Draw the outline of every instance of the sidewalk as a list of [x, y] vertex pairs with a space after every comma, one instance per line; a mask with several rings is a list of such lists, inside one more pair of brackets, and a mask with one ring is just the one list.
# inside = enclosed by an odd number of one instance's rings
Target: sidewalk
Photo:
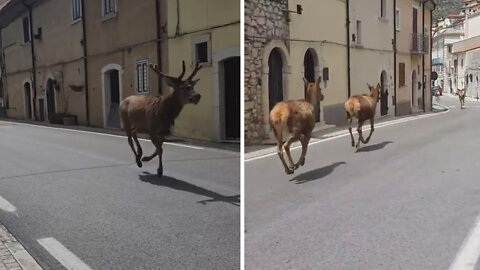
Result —
[[[124, 131], [120, 129], [110, 129], [95, 127], [78, 125], [72, 126], [52, 124], [46, 122], [42, 122], [29, 120], [25, 120], [9, 118], [0, 118], [0, 121], [33, 125], [54, 128], [75, 130], [88, 132], [101, 133], [120, 136], [126, 136]], [[191, 139], [179, 137], [172, 136], [168, 136], [164, 142], [181, 143], [187, 145], [198, 146], [223, 150], [238, 152], [240, 151], [240, 146], [239, 142], [230, 141], [228, 142], [214, 142]], [[140, 134], [136, 135], [140, 138], [150, 140], [148, 134]]]
[[24, 248], [7, 230], [4, 226], [0, 224], [0, 270], [43, 270], [38, 264], [28, 253]]

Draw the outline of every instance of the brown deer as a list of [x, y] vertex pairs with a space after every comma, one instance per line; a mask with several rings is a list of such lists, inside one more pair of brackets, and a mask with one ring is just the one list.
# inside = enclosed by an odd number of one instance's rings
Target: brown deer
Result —
[[[162, 146], [165, 136], [170, 135], [170, 130], [174, 123], [175, 118], [179, 115], [185, 104], [198, 104], [201, 97], [194, 89], [195, 85], [200, 79], [193, 80], [194, 77], [201, 68], [201, 64], [197, 63], [191, 75], [185, 80], [183, 80], [185, 73], [185, 63], [183, 60], [181, 74], [177, 77], [173, 77], [161, 72], [158, 66], [150, 64], [150, 68], [166, 80], [167, 85], [174, 89], [173, 91], [165, 96], [153, 96], [137, 95], [129, 96], [121, 102], [119, 110], [121, 120], [125, 131], [128, 138], [128, 142], [135, 156], [136, 162], [138, 167], [142, 167], [142, 161], [147, 162], [159, 155], [159, 165], [157, 174], [160, 178], [163, 174], [162, 156], [163, 152]], [[156, 146], [156, 151], [151, 155], [142, 158], [142, 149], [137, 138], [137, 132], [148, 133], [152, 142]], [[137, 152], [133, 144], [133, 139], [137, 147]]]
[[464, 109], [465, 102], [465, 98], [466, 92], [463, 88], [463, 90], [458, 89], [457, 92], [458, 96], [460, 101], [461, 109]]
[[[309, 141], [315, 124], [314, 107], [318, 102], [324, 99], [319, 83], [311, 83], [304, 79], [306, 90], [306, 100], [301, 100], [280, 102], [275, 105], [270, 113], [270, 123], [277, 141], [277, 153], [282, 163], [287, 174], [292, 174], [300, 165], [303, 166], [305, 162], [305, 158]], [[294, 164], [290, 153], [290, 147], [292, 143], [300, 140], [302, 147], [302, 153], [300, 158], [296, 164]], [[289, 165], [288, 166], [284, 158], [283, 148], [288, 156]]]
[[[345, 106], [347, 117], [347, 121], [349, 121], [349, 130], [351, 137], [351, 141], [352, 147], [355, 147], [355, 141], [352, 132], [352, 122], [354, 117], [358, 119], [358, 127], [357, 129], [359, 137], [356, 147], [358, 149], [360, 145], [360, 142], [367, 144], [371, 137], [374, 130], [374, 118], [379, 97], [380, 84], [377, 84], [377, 87], [370, 86], [367, 82], [367, 85], [370, 90], [370, 95], [362, 94], [364, 95], [356, 95], [352, 96], [345, 102]], [[365, 141], [362, 134], [362, 126], [366, 120], [369, 120], [371, 125], [370, 134]]]

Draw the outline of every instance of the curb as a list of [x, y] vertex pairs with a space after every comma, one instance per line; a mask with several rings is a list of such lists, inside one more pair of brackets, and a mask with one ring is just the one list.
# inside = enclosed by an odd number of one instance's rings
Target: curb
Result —
[[4, 226], [0, 224], [0, 269], [11, 269], [34, 270], [42, 270], [42, 268], [16, 239], [13, 235], [12, 236]]

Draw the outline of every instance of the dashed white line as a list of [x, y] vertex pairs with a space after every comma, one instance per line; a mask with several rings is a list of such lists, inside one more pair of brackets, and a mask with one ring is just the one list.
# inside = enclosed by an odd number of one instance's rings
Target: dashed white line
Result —
[[0, 195], [0, 210], [7, 212], [16, 212], [16, 208], [12, 204], [2, 197]]
[[82, 261], [74, 254], [70, 251], [58, 241], [54, 238], [45, 238], [37, 240], [41, 246], [42, 246], [57, 260], [68, 270], [91, 270], [91, 268]]
[[[35, 127], [47, 129], [62, 130], [63, 130], [80, 133], [89, 134], [100, 135], [112, 137], [122, 138], [126, 138], [126, 136], [110, 134], [97, 132], [71, 129], [64, 128], [58, 127], [51, 127], [24, 123], [12, 122], [4, 121], [0, 121], [2, 123], [12, 123], [15, 125], [21, 125]], [[203, 150], [206, 148], [202, 147], [194, 146], [182, 144], [166, 142], [163, 144], [175, 146], [199, 150]], [[139, 138], [139, 141], [150, 142], [150, 140], [146, 139]]]
[[480, 255], [480, 216], [478, 216], [473, 226], [463, 244], [454, 261], [448, 270], [474, 270]]

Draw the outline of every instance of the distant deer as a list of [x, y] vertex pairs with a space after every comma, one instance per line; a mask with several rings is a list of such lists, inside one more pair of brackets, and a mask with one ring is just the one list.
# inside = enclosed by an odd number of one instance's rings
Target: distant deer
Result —
[[465, 102], [465, 98], [466, 92], [463, 88], [463, 90], [458, 89], [457, 93], [460, 101], [461, 109], [464, 109]]
[[[314, 106], [320, 101], [324, 99], [319, 83], [310, 83], [304, 78], [306, 93], [306, 100], [280, 102], [276, 104], [270, 113], [270, 123], [277, 141], [277, 153], [282, 163], [287, 174], [292, 174], [300, 165], [303, 166], [305, 162], [305, 158], [309, 141], [315, 124]], [[294, 165], [290, 152], [291, 143], [300, 140], [302, 147], [302, 153], [298, 162]], [[289, 165], [288, 166], [284, 158], [283, 148], [288, 156]]]
[[[193, 78], [201, 68], [201, 65], [197, 63], [191, 75], [185, 80], [183, 80], [185, 73], [185, 63], [183, 60], [181, 74], [177, 77], [173, 77], [161, 72], [158, 66], [150, 64], [150, 68], [166, 80], [167, 85], [173, 88], [173, 91], [165, 96], [156, 96], [137, 95], [129, 96], [121, 102], [119, 111], [122, 124], [128, 138], [128, 142], [132, 150], [135, 155], [137, 166], [142, 168], [142, 161], [147, 162], [159, 155], [159, 165], [157, 174], [160, 178], [163, 174], [162, 156], [163, 152], [162, 146], [165, 136], [170, 134], [170, 130], [174, 123], [175, 118], [179, 115], [185, 104], [198, 104], [201, 97], [194, 89], [195, 84], [200, 80], [192, 80]], [[156, 151], [151, 155], [142, 158], [142, 149], [137, 138], [137, 132], [141, 132], [148, 133], [152, 142], [156, 146]], [[137, 147], [138, 153], [133, 144], [133, 139]]]
[[[374, 120], [378, 98], [379, 94], [380, 84], [377, 84], [377, 87], [370, 86], [367, 82], [367, 85], [370, 90], [370, 95], [362, 94], [364, 95], [356, 95], [352, 96], [345, 102], [345, 106], [347, 117], [347, 121], [349, 121], [349, 130], [351, 137], [351, 141], [352, 147], [355, 147], [355, 141], [352, 132], [352, 122], [354, 117], [358, 119], [358, 127], [357, 129], [359, 137], [356, 147], [358, 149], [360, 145], [360, 142], [367, 144], [371, 137], [374, 130]], [[369, 120], [371, 125], [370, 134], [365, 141], [362, 134], [362, 126], [366, 120]]]

